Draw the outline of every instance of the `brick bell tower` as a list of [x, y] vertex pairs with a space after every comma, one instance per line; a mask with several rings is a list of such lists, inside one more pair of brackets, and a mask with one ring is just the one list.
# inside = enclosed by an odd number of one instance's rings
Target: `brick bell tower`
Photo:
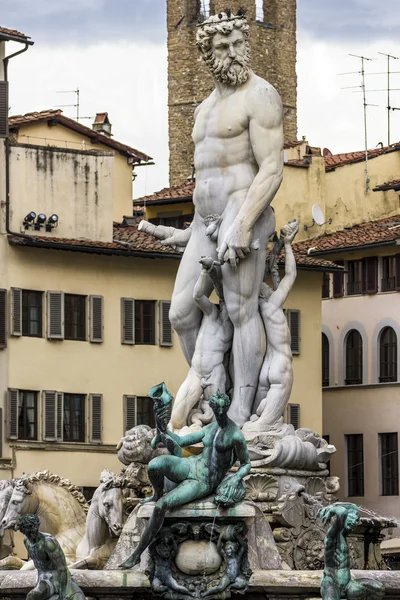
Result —
[[171, 186], [181, 183], [191, 176], [193, 160], [193, 144], [191, 138], [194, 110], [214, 88], [213, 80], [196, 47], [196, 24], [203, 18], [229, 7], [236, 13], [239, 8], [246, 8], [246, 15], [250, 28], [250, 36], [252, 52], [252, 68], [256, 74], [267, 80], [278, 90], [284, 103], [285, 115], [284, 121], [285, 141], [297, 140], [297, 86], [296, 63], [296, 0], [167, 0], [168, 60], [169, 148], [170, 152], [169, 171]]

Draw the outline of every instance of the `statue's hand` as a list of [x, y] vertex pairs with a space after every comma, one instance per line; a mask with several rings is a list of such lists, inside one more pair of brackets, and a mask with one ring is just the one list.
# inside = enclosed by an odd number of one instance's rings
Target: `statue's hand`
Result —
[[183, 230], [179, 229], [176, 229], [171, 237], [169, 237], [161, 241], [162, 246], [163, 245], [177, 247], [186, 247], [189, 241], [192, 232], [191, 227]]
[[218, 259], [221, 263], [230, 261], [231, 267], [235, 268], [238, 260], [243, 259], [250, 251], [252, 230], [248, 223], [243, 220], [235, 219], [234, 221], [227, 231], [219, 248], [218, 249]]
[[292, 221], [287, 224], [281, 228], [281, 234], [285, 243], [292, 243], [299, 229], [299, 222], [297, 221]]

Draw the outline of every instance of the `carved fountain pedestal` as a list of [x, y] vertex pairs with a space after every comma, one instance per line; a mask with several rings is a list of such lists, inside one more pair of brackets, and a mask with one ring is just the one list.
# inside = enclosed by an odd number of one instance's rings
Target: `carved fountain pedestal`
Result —
[[[247, 588], [252, 571], [282, 569], [282, 563], [270, 527], [261, 510], [252, 501], [246, 501], [230, 508], [222, 508], [215, 505], [211, 497], [169, 511], [166, 515], [163, 527], [155, 540], [142, 556], [140, 570], [147, 573], [152, 585], [153, 592], [170, 600], [175, 600], [187, 592], [188, 597], [229, 598], [232, 592], [244, 592]], [[132, 545], [136, 543], [153, 511], [155, 504], [149, 503], [136, 507], [124, 529], [115, 551], [106, 568], [113, 569], [125, 558]]]

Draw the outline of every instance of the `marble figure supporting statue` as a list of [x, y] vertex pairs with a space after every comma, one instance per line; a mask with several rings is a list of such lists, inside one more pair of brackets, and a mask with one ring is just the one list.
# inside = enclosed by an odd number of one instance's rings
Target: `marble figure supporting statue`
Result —
[[24, 542], [30, 558], [33, 560], [34, 565], [38, 572], [38, 577], [36, 585], [27, 595], [27, 600], [85, 600], [85, 596], [82, 591], [72, 579], [65, 558], [64, 554], [58, 542], [52, 535], [45, 533], [40, 533], [39, 528], [40, 522], [38, 517], [32, 514], [28, 514], [21, 517], [18, 524], [18, 528], [25, 536]]
[[[241, 428], [250, 418], [266, 347], [266, 336], [259, 308], [259, 292], [265, 271], [267, 243], [275, 230], [275, 217], [270, 205], [282, 181], [283, 167], [283, 107], [278, 93], [270, 84], [255, 74], [250, 67], [249, 27], [241, 10], [236, 16], [227, 11], [210, 17], [199, 26], [197, 32], [197, 46], [214, 79], [215, 89], [195, 111], [193, 137], [195, 146], [194, 163], [196, 174], [196, 185], [193, 198], [195, 214], [189, 231], [174, 230], [162, 243], [178, 247], [186, 246], [178, 271], [171, 303], [170, 320], [179, 337], [186, 360], [191, 367], [204, 311], [199, 306], [193, 293], [203, 267], [199, 262], [200, 257], [209, 257], [220, 262], [223, 295], [227, 313], [233, 326], [232, 356], [234, 377], [232, 401], [228, 416]], [[213, 287], [212, 280], [207, 280], [205, 293], [208, 297]]]
[[[210, 398], [209, 403], [216, 419], [200, 430], [181, 437], [161, 426], [160, 438], [170, 449], [179, 448], [178, 455], [165, 455], [154, 458], [148, 465], [148, 475], [153, 488], [153, 496], [145, 501], [155, 501], [153, 513], [132, 555], [122, 564], [120, 568], [130, 568], [139, 563], [141, 555], [156, 537], [163, 525], [166, 512], [174, 508], [205, 497], [215, 493], [215, 502], [225, 506], [231, 506], [243, 500], [245, 496], [245, 487], [242, 479], [249, 473], [251, 465], [245, 439], [237, 426], [227, 415], [231, 400], [227, 395], [217, 392]], [[204, 448], [202, 453], [186, 458], [181, 458], [181, 448], [194, 445], [202, 442]], [[172, 397], [166, 389], [164, 384], [160, 384], [158, 397], [165, 397], [166, 404], [172, 401]], [[165, 479], [175, 484], [174, 488], [163, 495]], [[226, 475], [238, 460], [241, 465], [233, 475]], [[167, 444], [168, 437], [175, 444]], [[158, 425], [156, 408], [156, 420]]]
[[385, 594], [385, 588], [383, 584], [371, 578], [351, 579], [349, 549], [347, 539], [348, 534], [355, 529], [360, 520], [358, 507], [354, 504], [338, 502], [332, 505], [325, 507], [320, 511], [320, 517], [328, 527], [324, 543], [325, 566], [321, 586], [321, 596], [323, 600], [339, 600], [343, 598], [350, 600], [381, 600]]

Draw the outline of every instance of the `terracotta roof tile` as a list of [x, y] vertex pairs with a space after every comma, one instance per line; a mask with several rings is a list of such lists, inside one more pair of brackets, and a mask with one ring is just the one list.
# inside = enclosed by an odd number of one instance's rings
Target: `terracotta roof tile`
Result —
[[312, 255], [332, 253], [349, 248], [362, 248], [366, 246], [387, 244], [392, 242], [395, 243], [400, 237], [400, 214], [391, 217], [387, 217], [381, 220], [358, 224], [348, 228], [314, 238], [310, 240], [299, 242], [294, 244], [294, 250], [306, 255], [309, 248], [314, 248]]
[[[332, 155], [325, 155], [325, 170], [328, 172], [333, 170], [338, 167], [364, 161], [365, 159], [365, 151], [355, 151], [357, 152], [344, 153]], [[400, 150], [400, 142], [389, 146], [376, 148], [368, 150], [368, 158], [371, 159], [375, 158], [384, 154]]]
[[55, 109], [29, 113], [9, 117], [9, 125], [10, 129], [17, 129], [20, 125], [33, 122], [50, 121], [60, 124], [85, 136], [98, 143], [100, 143], [113, 149], [130, 158], [135, 162], [139, 163], [142, 161], [146, 162], [153, 159], [151, 157], [131, 147], [121, 143], [86, 126], [64, 115], [60, 109]]
[[392, 180], [387, 182], [383, 184], [379, 185], [374, 188], [373, 187], [373, 191], [379, 191], [396, 190], [400, 190], [400, 179], [394, 179]]
[[134, 205], [141, 205], [148, 204], [155, 200], [174, 199], [191, 199], [193, 195], [195, 186], [195, 181], [189, 180], [174, 186], [164, 188], [161, 190], [150, 195], [139, 198], [134, 201]]
[[[87, 251], [112, 254], [127, 255], [138, 254], [144, 257], [152, 258], [156, 257], [163, 258], [180, 259], [182, 255], [171, 248], [163, 245], [153, 237], [138, 231], [137, 226], [125, 226], [114, 222], [113, 231], [113, 242], [105, 242], [82, 239], [73, 239], [39, 236], [31, 236], [35, 239], [17, 237], [10, 235], [8, 239], [12, 245], [38, 247], [65, 250]], [[342, 270], [332, 262], [320, 258], [309, 256], [300, 252], [295, 252], [296, 261], [300, 270], [323, 270], [327, 271]], [[283, 253], [279, 261], [283, 267], [284, 260]]]
[[30, 37], [16, 30], [3, 27], [0, 26], [0, 35], [5, 36], [12, 38], [18, 38], [22, 41], [27, 42], [32, 44], [34, 42], [28, 42], [29, 39], [30, 41]]

